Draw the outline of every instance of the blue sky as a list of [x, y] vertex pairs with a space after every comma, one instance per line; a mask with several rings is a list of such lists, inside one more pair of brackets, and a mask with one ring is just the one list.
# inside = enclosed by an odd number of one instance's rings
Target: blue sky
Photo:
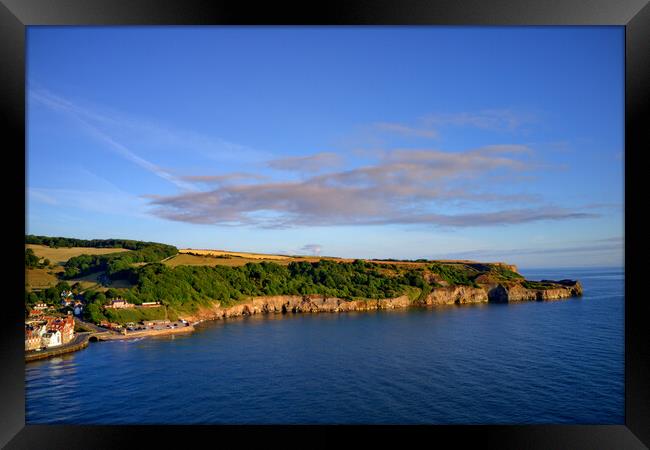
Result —
[[31, 27], [27, 31], [27, 233], [88, 238], [117, 237], [158, 241], [185, 247], [368, 258], [461, 258], [512, 262], [522, 267], [623, 265], [624, 29], [620, 27]]

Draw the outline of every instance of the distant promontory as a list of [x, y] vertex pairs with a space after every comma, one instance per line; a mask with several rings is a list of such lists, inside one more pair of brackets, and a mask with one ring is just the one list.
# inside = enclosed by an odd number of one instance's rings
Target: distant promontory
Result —
[[[266, 313], [333, 312], [471, 303], [537, 301], [560, 299], [582, 295], [582, 285], [576, 280], [526, 280], [513, 265], [499, 262], [485, 263], [466, 260], [365, 260], [319, 256], [275, 255], [216, 250], [179, 249], [166, 244], [119, 239], [93, 240], [27, 235], [26, 240], [26, 310], [28, 314], [35, 304], [59, 307], [61, 291], [69, 290], [83, 305], [82, 319], [96, 324], [107, 323], [121, 325], [159, 319], [196, 321]], [[113, 308], [117, 298], [129, 307]]]

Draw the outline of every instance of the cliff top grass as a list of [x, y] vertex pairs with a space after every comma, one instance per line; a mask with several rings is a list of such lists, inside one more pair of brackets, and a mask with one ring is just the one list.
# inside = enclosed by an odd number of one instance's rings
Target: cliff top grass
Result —
[[539, 289], [544, 290], [549, 289], [556, 288], [559, 286], [555, 283], [545, 282], [525, 280], [521, 284], [524, 288], [529, 289]]

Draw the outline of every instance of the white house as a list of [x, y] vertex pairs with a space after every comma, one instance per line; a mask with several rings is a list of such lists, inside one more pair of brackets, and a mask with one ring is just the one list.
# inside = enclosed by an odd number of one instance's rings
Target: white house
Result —
[[51, 347], [60, 346], [62, 343], [62, 339], [61, 332], [58, 330], [54, 331], [50, 330], [42, 335], [42, 345], [45, 347]]

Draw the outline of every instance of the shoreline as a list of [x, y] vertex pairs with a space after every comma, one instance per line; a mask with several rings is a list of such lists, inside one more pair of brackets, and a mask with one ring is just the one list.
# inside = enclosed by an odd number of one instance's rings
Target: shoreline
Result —
[[100, 329], [95, 325], [80, 321], [82, 325], [96, 331], [79, 333], [75, 338], [78, 342], [36, 352], [32, 351], [25, 353], [25, 362], [44, 359], [81, 350], [87, 347], [90, 341], [100, 341], [123, 340], [179, 334], [190, 334], [196, 330], [196, 326], [205, 322], [237, 317], [272, 314], [279, 315], [305, 313], [339, 313], [363, 311], [404, 309], [412, 307], [419, 308], [475, 304], [504, 303], [528, 301], [550, 301], [582, 296], [582, 288], [578, 281], [568, 285], [559, 284], [554, 289], [529, 289], [513, 286], [508, 289], [501, 285], [480, 287], [456, 286], [435, 289], [424, 297], [413, 300], [406, 295], [384, 299], [368, 299], [346, 300], [338, 298], [315, 295], [294, 295], [253, 297], [234, 305], [222, 308], [220, 302], [216, 301], [211, 307], [202, 308], [196, 314], [179, 316], [188, 322], [188, 326], [127, 332], [126, 334]]
[[118, 340], [125, 340], [149, 337], [163, 336], [179, 334], [188, 334], [195, 331], [194, 324], [187, 325], [189, 326], [166, 329], [159, 329], [138, 331], [125, 334], [117, 333], [109, 330], [103, 331], [85, 332], [77, 333], [73, 342], [42, 350], [25, 352], [25, 362], [32, 362], [82, 350], [89, 346], [89, 342], [111, 341]]
[[419, 308], [475, 304], [504, 303], [517, 303], [529, 301], [552, 301], [582, 296], [582, 287], [578, 281], [573, 284], [549, 289], [525, 289], [515, 286], [508, 290], [501, 285], [479, 287], [457, 286], [436, 289], [422, 298], [412, 300], [406, 295], [384, 299], [372, 299], [344, 300], [339, 298], [314, 295], [298, 295], [253, 297], [232, 306], [222, 307], [218, 301], [213, 306], [200, 309], [197, 313], [180, 317], [195, 326], [206, 321], [219, 320], [236, 317], [265, 314], [312, 313], [338, 313], [360, 311], [405, 309], [411, 307]]
[[165, 329], [146, 330], [129, 332], [126, 334], [112, 332], [96, 333], [93, 337], [98, 341], [125, 340], [133, 339], [145, 337], [161, 336], [175, 334], [184, 334], [194, 332], [194, 327], [191, 323], [189, 326], [180, 327]]
[[[78, 351], [87, 347], [92, 336], [92, 333], [80, 334], [75, 337], [71, 343], [67, 343], [62, 345], [47, 349], [38, 351], [33, 351], [25, 352], [25, 362], [28, 362], [40, 360]], [[73, 342], [78, 340], [80, 342]]]

